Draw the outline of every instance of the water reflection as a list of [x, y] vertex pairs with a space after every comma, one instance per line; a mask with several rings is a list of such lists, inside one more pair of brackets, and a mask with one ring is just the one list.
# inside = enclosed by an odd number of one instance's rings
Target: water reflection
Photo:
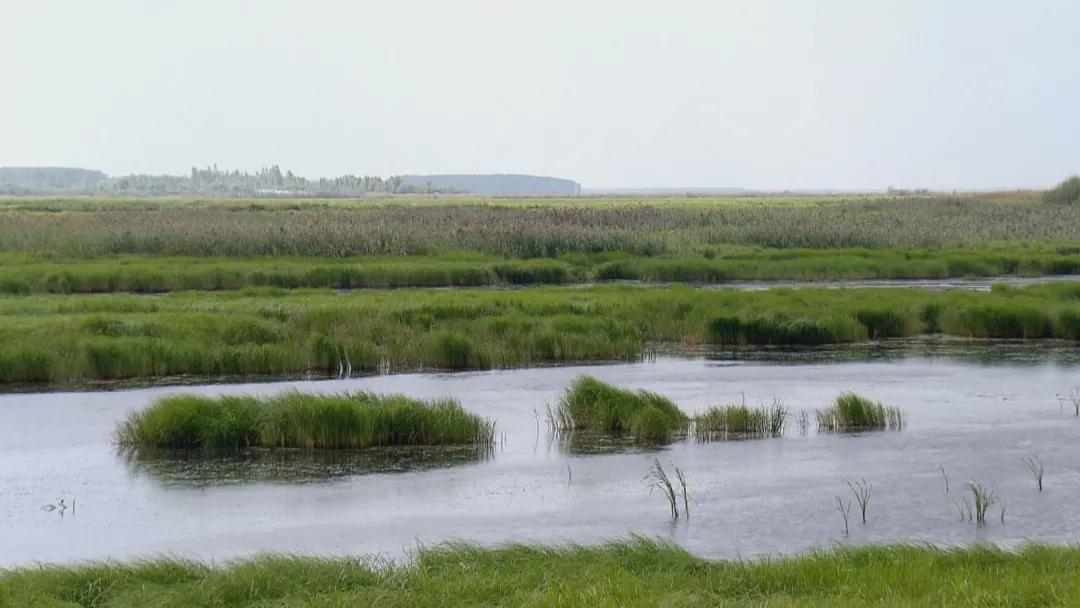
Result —
[[166, 485], [199, 487], [267, 482], [292, 483], [315, 483], [368, 474], [409, 472], [451, 467], [484, 461], [493, 457], [493, 447], [485, 446], [422, 447], [402, 447], [361, 450], [320, 450], [254, 449], [214, 452], [198, 450], [123, 450], [119, 455], [134, 476], [149, 476]]
[[[649, 452], [661, 450], [672, 442], [660, 443], [642, 443], [637, 441], [629, 434], [612, 434], [576, 432], [557, 432], [549, 435], [549, 447], [569, 455], [599, 455]], [[685, 438], [674, 436], [673, 441]]]

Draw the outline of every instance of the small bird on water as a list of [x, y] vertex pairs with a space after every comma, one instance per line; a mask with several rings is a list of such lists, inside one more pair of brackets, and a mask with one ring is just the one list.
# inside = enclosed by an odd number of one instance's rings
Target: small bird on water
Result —
[[59, 499], [58, 504], [46, 504], [41, 507], [43, 511], [51, 512], [57, 510], [62, 511], [60, 512], [66, 511], [67, 507], [64, 502], [64, 499]]

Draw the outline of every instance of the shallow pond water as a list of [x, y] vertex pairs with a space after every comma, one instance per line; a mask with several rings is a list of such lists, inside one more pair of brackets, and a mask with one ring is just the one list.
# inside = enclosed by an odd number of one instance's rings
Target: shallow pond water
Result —
[[[1026, 540], [1076, 542], [1080, 523], [1080, 421], [1066, 395], [1080, 384], [1080, 348], [1068, 343], [971, 343], [908, 341], [874, 347], [697, 353], [688, 357], [661, 356], [642, 363], [445, 374], [396, 375], [346, 380], [175, 387], [105, 392], [29, 393], [0, 396], [0, 564], [162, 555], [223, 559], [265, 551], [402, 556], [419, 544], [458, 539], [490, 544], [507, 541], [596, 542], [633, 533], [672, 539], [696, 553], [717, 558], [789, 553], [848, 542], [928, 541], [949, 544], [985, 540], [1011, 544]], [[268, 394], [291, 388], [327, 392], [361, 389], [427, 398], [453, 395], [468, 409], [497, 420], [497, 444], [493, 450], [384, 451], [360, 455], [256, 452], [208, 458], [189, 454], [118, 454], [110, 440], [116, 422], [160, 395], [182, 392]], [[795, 413], [823, 407], [841, 391], [852, 390], [903, 408], [908, 421], [903, 431], [839, 435], [802, 433], [793, 419], [784, 438], [702, 443], [681, 440], [654, 451], [621, 444], [570, 444], [549, 437], [543, 412], [576, 376], [585, 372], [621, 386], [664, 392], [690, 413], [720, 403], [782, 401]], [[686, 472], [691, 518], [671, 522], [666, 501], [643, 482], [655, 457]], [[995, 506], [983, 528], [961, 520], [957, 506], [970, 479], [992, 485], [1008, 507], [1003, 525]], [[865, 526], [852, 507], [850, 536], [845, 536], [834, 496], [852, 497], [844, 480], [864, 479], [874, 485]], [[1022, 459], [1035, 453], [1046, 462], [1045, 491], [1039, 493]], [[76, 506], [62, 513], [40, 508], [61, 498]], [[942, 466], [952, 486], [946, 494]]]

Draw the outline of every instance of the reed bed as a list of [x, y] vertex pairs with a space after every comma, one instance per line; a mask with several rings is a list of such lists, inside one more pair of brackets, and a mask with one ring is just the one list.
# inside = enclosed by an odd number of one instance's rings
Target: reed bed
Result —
[[901, 608], [928, 606], [1063, 606], [1080, 604], [1080, 580], [1071, 574], [1080, 560], [1080, 548], [1027, 545], [1014, 552], [984, 544], [952, 549], [905, 545], [840, 548], [797, 556], [757, 560], [713, 561], [694, 556], [674, 545], [642, 538], [596, 546], [544, 546], [515, 544], [490, 549], [461, 543], [416, 549], [413, 562], [386, 564], [348, 557], [264, 556], [216, 564], [160, 557], [141, 561], [28, 566], [0, 573], [0, 602], [7, 606], [74, 606], [124, 608], [151, 606], [184, 606], [194, 608], [276, 606], [284, 608], [323, 606], [522, 606], [637, 606], [641, 605], [812, 606], [885, 605]]
[[689, 419], [672, 401], [661, 395], [643, 390], [635, 391], [618, 388], [600, 381], [590, 376], [583, 376], [576, 379], [567, 389], [551, 415], [551, 423], [558, 432], [581, 431], [602, 434], [631, 434], [637, 442], [662, 442], [686, 431]]
[[839, 395], [831, 407], [817, 412], [818, 429], [827, 432], [848, 432], [874, 430], [899, 430], [903, 424], [902, 412], [896, 406], [889, 406], [849, 392]]
[[582, 200], [572, 205], [534, 200], [526, 204], [439, 203], [435, 204], [381, 204], [368, 201], [268, 203], [264, 201], [115, 201], [51, 200], [43, 202], [11, 200], [0, 206], [0, 250], [72, 258], [124, 254], [205, 257], [299, 256], [333, 258], [379, 255], [430, 255], [467, 250], [509, 258], [556, 258], [563, 255], [615, 252], [652, 256], [691, 252], [712, 256], [720, 244], [782, 249], [935, 248], [1006, 241], [1039, 241], [1076, 246], [1080, 206], [1004, 201], [989, 197], [879, 197], [844, 200], [806, 198], [796, 205], [764, 199], [753, 204], [726, 204], [725, 198], [685, 205], [661, 201]]
[[694, 435], [702, 440], [755, 438], [764, 437], [782, 437], [789, 410], [776, 399], [772, 404], [752, 408], [743, 404], [712, 407], [693, 418]]
[[449, 399], [425, 402], [398, 395], [383, 396], [362, 392], [332, 395], [315, 395], [296, 392], [285, 392], [272, 397], [222, 396], [214, 398], [191, 395], [180, 395], [161, 398], [147, 408], [133, 413], [118, 425], [116, 443], [126, 448], [240, 449], [245, 448], [291, 448], [337, 450], [398, 446], [427, 446], [493, 444], [494, 423], [464, 410], [458, 402]]
[[1063, 283], [1020, 289], [997, 289], [990, 293], [932, 293], [907, 289], [779, 289], [751, 292], [709, 292], [680, 287], [655, 288], [622, 286], [578, 288], [540, 287], [514, 291], [480, 290], [416, 290], [337, 292], [258, 288], [229, 292], [172, 294], [151, 298], [133, 295], [52, 295], [0, 297], [0, 384], [55, 383], [193, 376], [209, 379], [231, 376], [268, 377], [338, 376], [402, 370], [495, 368], [565, 362], [637, 360], [653, 342], [739, 344], [827, 344], [933, 333], [964, 337], [1080, 339], [1080, 285]]

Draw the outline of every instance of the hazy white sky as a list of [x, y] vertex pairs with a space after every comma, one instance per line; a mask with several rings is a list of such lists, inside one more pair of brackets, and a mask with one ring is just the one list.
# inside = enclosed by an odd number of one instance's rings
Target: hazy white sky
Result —
[[110, 173], [185, 173], [192, 165], [247, 169], [273, 164], [307, 175], [463, 172], [522, 172], [574, 178], [587, 187], [677, 186], [739, 186], [757, 188], [1007, 187], [1048, 185], [1080, 169], [1080, 1], [875, 0], [636, 2], [624, 0], [448, 1], [0, 0], [0, 165], [59, 165], [98, 168]]

